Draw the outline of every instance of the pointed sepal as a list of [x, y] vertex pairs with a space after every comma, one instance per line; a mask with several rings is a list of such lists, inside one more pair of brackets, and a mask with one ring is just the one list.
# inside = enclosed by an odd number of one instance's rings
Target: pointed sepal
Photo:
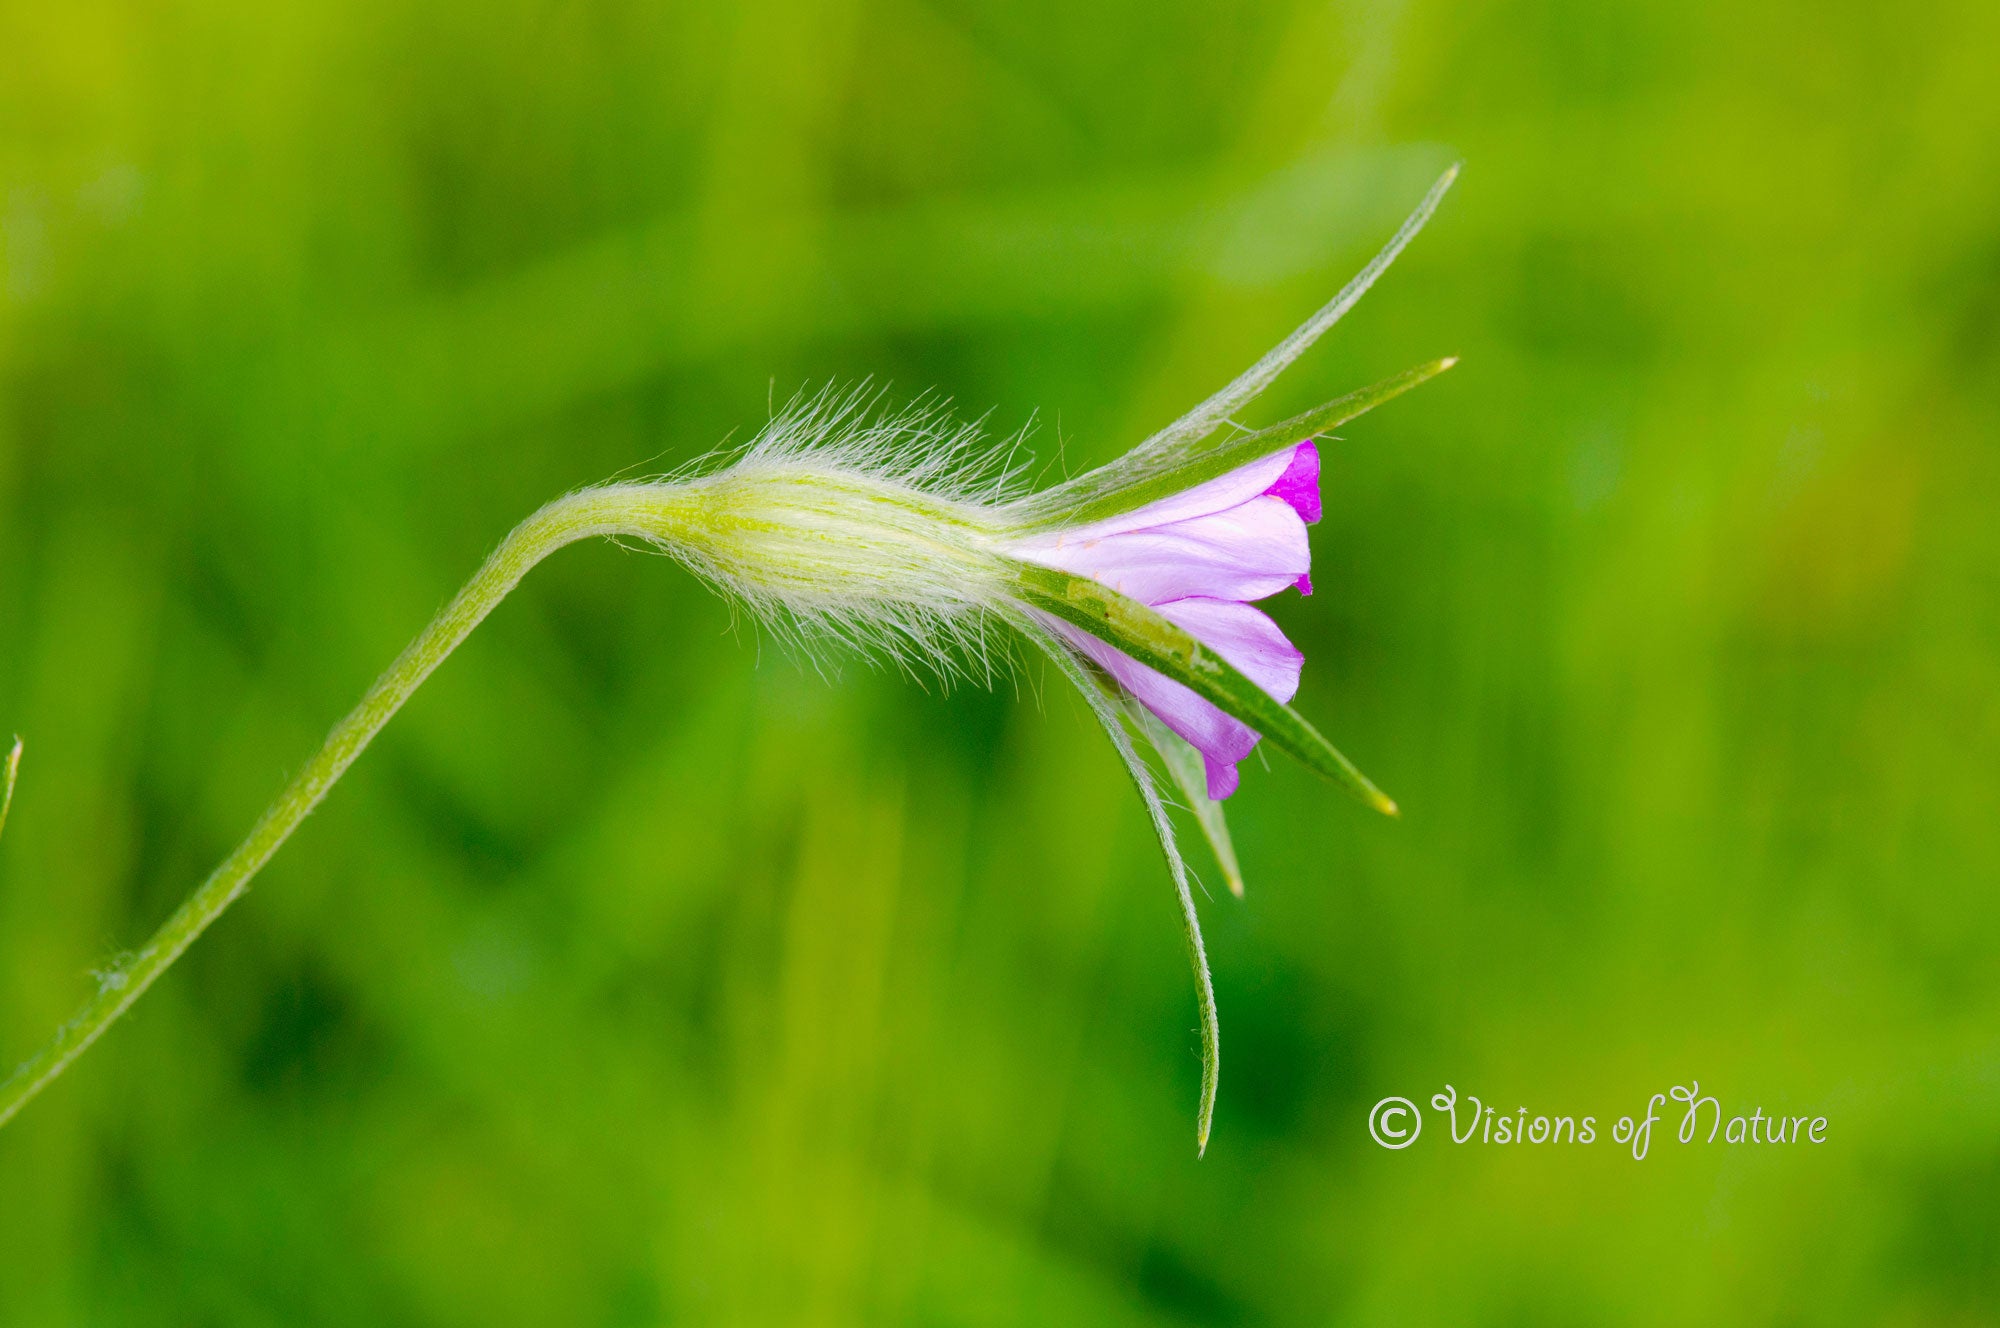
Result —
[[1084, 525], [1118, 516], [1181, 492], [1309, 438], [1321, 436], [1432, 379], [1456, 365], [1457, 357], [1446, 357], [1419, 365], [1389, 378], [1347, 394], [1264, 429], [1230, 434], [1219, 433], [1187, 445], [1174, 455], [1122, 459], [1080, 477], [1065, 489], [1047, 491], [1064, 496], [1061, 506], [1033, 512], [1028, 532]]
[[1188, 688], [1384, 814], [1397, 815], [1396, 805], [1302, 716], [1274, 698], [1189, 633], [1141, 603], [1089, 578], [1032, 563], [1013, 562], [1017, 593], [1025, 604], [1080, 628]]
[[1152, 746], [1187, 807], [1196, 820], [1231, 893], [1239, 899], [1245, 895], [1244, 880], [1221, 801], [1208, 797], [1205, 769], [1199, 752], [1160, 721], [1148, 708], [1129, 697], [1121, 697], [1123, 713]]

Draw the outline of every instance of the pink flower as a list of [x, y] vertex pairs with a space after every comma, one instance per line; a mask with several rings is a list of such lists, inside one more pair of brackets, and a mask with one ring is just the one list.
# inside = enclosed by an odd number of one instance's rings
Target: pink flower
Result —
[[[1309, 439], [1176, 494], [1107, 520], [1030, 538], [1011, 549], [1016, 557], [1096, 580], [1152, 608], [1207, 646], [1279, 702], [1289, 702], [1298, 689], [1303, 656], [1268, 616], [1250, 605], [1290, 587], [1312, 593], [1307, 526], [1320, 520], [1319, 455]], [[1226, 799], [1238, 786], [1237, 766], [1259, 742], [1259, 733], [1186, 687], [1079, 628], [1042, 613], [1036, 617], [1097, 664], [1203, 756], [1209, 798]]]

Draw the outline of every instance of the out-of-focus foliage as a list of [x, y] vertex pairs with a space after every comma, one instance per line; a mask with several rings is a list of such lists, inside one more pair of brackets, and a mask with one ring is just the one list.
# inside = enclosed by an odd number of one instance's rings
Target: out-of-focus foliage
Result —
[[[1401, 823], [1376, 821], [1294, 766], [1251, 767], [1231, 809], [1250, 894], [1206, 905], [1224, 1034], [1222, 1096], [1207, 1161], [1194, 1160], [1195, 1016], [1168, 884], [1129, 786], [1082, 708], [1033, 668], [991, 694], [788, 657], [669, 564], [606, 546], [568, 551], [536, 575], [435, 679], [241, 904], [93, 1053], [0, 1136], [0, 1323], [15, 1324], [1983, 1323], [2000, 1305], [2000, 10], [1987, 3], [1042, 4], [1038, 1], [64, 3], [0, 10], [0, 727], [30, 741], [0, 870], [0, 1061], [24, 1057], [230, 846], [324, 731], [515, 520], [570, 485], [679, 464], [760, 423], [773, 391], [869, 375], [1023, 425], [1051, 474], [1106, 458], [1217, 386], [1329, 294], [1452, 158], [1469, 169], [1435, 227], [1253, 423], [1446, 352], [1465, 363], [1330, 444], [1313, 598], [1276, 607], [1310, 659], [1299, 705], [1401, 801]], [[1731, 1106], [1829, 1117], [1824, 1146], [1452, 1147], [1437, 1122], [1405, 1153], [1369, 1142], [1368, 1106], [1441, 1089], [1609, 1122], [1692, 1077]]]

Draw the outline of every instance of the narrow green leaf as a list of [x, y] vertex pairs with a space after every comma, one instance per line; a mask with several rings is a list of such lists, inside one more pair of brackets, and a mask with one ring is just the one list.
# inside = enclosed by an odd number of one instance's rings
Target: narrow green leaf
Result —
[[1124, 713], [1153, 746], [1201, 830], [1232, 894], [1241, 899], [1245, 892], [1244, 880], [1221, 802], [1208, 797], [1205, 766], [1197, 749], [1169, 729], [1142, 705], [1127, 696], [1121, 698]]
[[1219, 1017], [1196, 905], [1174, 830], [1150, 769], [1138, 754], [1126, 722], [1133, 708], [1129, 698], [1063, 644], [1040, 633], [1036, 643], [1046, 651], [1056, 668], [1078, 689], [1126, 767], [1148, 813], [1174, 885], [1182, 917], [1185, 944], [1195, 982], [1202, 1047], [1202, 1071], [1197, 1118], [1197, 1156], [1203, 1155], [1209, 1138], [1219, 1081]]
[[1397, 815], [1396, 804], [1384, 794], [1302, 716], [1267, 693], [1192, 636], [1146, 606], [1092, 579], [1033, 564], [1015, 561], [1012, 565], [1022, 602], [1083, 629], [1192, 690], [1386, 815]]
[[1370, 411], [1451, 368], [1458, 360], [1450, 356], [1420, 365], [1372, 385], [1347, 394], [1270, 427], [1248, 433], [1220, 433], [1187, 445], [1171, 457], [1124, 457], [1048, 492], [1062, 497], [1061, 507], [1031, 514], [1031, 531], [1086, 524], [1117, 516], [1226, 473], [1307, 438], [1323, 434]]

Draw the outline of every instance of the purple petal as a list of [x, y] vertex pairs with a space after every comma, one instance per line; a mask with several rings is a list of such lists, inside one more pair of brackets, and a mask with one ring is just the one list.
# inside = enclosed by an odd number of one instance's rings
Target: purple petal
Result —
[[1232, 795], [1237, 789], [1241, 780], [1237, 764], [1220, 762], [1204, 753], [1203, 757], [1208, 797], [1213, 801], [1221, 801]]
[[[1322, 517], [1322, 508], [1320, 494], [1320, 459], [1315, 442], [1306, 438], [1292, 450], [1289, 464], [1281, 475], [1265, 492], [1290, 504], [1306, 524], [1316, 524]], [[1310, 593], [1309, 585], [1302, 588], [1304, 593]]]
[[1304, 656], [1264, 612], [1245, 603], [1205, 598], [1189, 598], [1154, 605], [1154, 610], [1195, 637], [1278, 701], [1288, 702], [1297, 694]]
[[[1309, 439], [1205, 483], [1110, 520], [1021, 541], [1011, 551], [1018, 557], [1096, 580], [1154, 608], [1202, 642], [1281, 703], [1297, 692], [1304, 657], [1268, 616], [1246, 604], [1293, 586], [1310, 595], [1310, 550], [1305, 526], [1320, 519], [1319, 454]], [[1118, 684], [1203, 755], [1209, 798], [1220, 801], [1237, 790], [1238, 764], [1261, 739], [1257, 732], [1182, 685], [1081, 629], [1038, 612], [1033, 617], [1105, 669]]]
[[1185, 687], [1078, 627], [1032, 610], [1038, 622], [1070, 643], [1110, 674], [1121, 686], [1153, 713], [1171, 730], [1195, 747], [1204, 757], [1210, 799], [1225, 799], [1236, 787], [1235, 764], [1245, 758], [1261, 739], [1258, 733]]
[[1105, 536], [1068, 534], [1061, 541], [1024, 543], [1014, 551], [1026, 559], [1086, 576], [1148, 604], [1194, 596], [1216, 599], [1256, 600], [1281, 592], [1310, 570], [1310, 551], [1305, 524], [1290, 504], [1276, 497], [1253, 496], [1230, 509], [1161, 526]]
[[1068, 539], [1091, 539], [1178, 522], [1222, 512], [1263, 494], [1281, 480], [1291, 465], [1296, 449], [1287, 449], [1269, 455], [1193, 487], [1115, 517], [1064, 532]]

